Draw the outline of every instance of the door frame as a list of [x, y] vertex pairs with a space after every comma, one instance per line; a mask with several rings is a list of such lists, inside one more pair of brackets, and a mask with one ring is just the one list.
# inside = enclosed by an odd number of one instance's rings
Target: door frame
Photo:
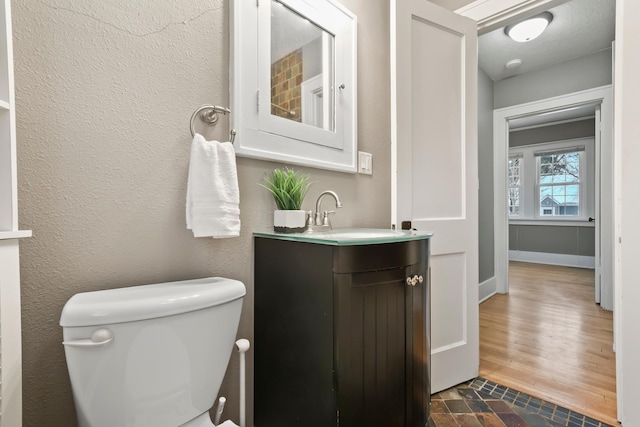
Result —
[[[507, 173], [509, 120], [514, 118], [528, 116], [573, 106], [596, 104], [601, 105], [601, 130], [612, 142], [613, 114], [613, 94], [612, 85], [601, 87], [522, 104], [494, 110], [494, 116], [493, 163], [494, 195], [507, 194]], [[498, 197], [494, 197], [494, 274], [497, 293], [508, 293], [508, 264], [509, 260], [508, 249], [508, 243], [509, 235], [508, 230], [509, 222], [505, 199]], [[609, 257], [613, 257], [613, 253], [609, 253]]]

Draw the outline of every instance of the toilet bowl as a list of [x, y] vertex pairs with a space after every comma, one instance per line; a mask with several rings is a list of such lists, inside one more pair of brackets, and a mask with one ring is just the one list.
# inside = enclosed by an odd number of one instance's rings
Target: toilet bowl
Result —
[[75, 294], [65, 305], [61, 315], [60, 324], [63, 328], [64, 348], [80, 427], [213, 427], [208, 411], [212, 407], [225, 373], [235, 341], [245, 289], [240, 281], [222, 278], [205, 278]]

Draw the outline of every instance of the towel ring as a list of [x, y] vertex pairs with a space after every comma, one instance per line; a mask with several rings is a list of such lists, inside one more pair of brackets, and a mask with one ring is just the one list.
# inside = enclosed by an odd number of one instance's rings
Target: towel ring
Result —
[[[215, 125], [218, 120], [218, 113], [227, 115], [232, 113], [229, 108], [213, 105], [201, 105], [192, 115], [190, 121], [190, 127], [191, 135], [195, 137], [195, 132], [194, 123], [195, 119], [199, 116], [202, 121], [210, 125]], [[236, 132], [234, 128], [230, 132], [230, 141], [233, 145], [235, 138]]]

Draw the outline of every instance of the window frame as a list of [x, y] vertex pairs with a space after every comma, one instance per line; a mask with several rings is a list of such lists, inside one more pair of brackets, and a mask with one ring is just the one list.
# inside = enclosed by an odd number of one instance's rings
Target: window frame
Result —
[[[585, 185], [587, 164], [586, 153], [586, 146], [574, 146], [567, 147], [567, 149], [572, 149], [566, 153], [572, 153], [577, 152], [579, 156], [579, 174], [577, 182], [554, 183], [542, 185], [540, 172], [541, 164], [541, 159], [546, 155], [553, 155], [563, 151], [562, 149], [538, 150], [534, 152], [534, 158], [536, 177], [534, 185], [535, 189], [534, 203], [534, 218], [539, 219], [565, 220], [569, 219], [582, 220], [586, 219], [586, 198], [587, 186]], [[545, 209], [541, 205], [542, 200], [540, 194], [541, 187], [558, 187], [578, 184], [578, 215], [545, 215], [540, 212]], [[575, 151], [571, 150], [575, 147]]]
[[[518, 166], [518, 173], [519, 183], [517, 187], [518, 189], [518, 214], [511, 214], [510, 194], [510, 190], [516, 187], [511, 185], [510, 178], [510, 169], [507, 174], [507, 188], [508, 194], [507, 196], [509, 213], [508, 214], [509, 218], [521, 218], [523, 210], [523, 186], [522, 182], [524, 170], [524, 158], [522, 153], [515, 153], [513, 154], [509, 153], [508, 160], [510, 162], [512, 158], [517, 158], [520, 160]], [[513, 166], [509, 163], [507, 168], [511, 169]]]
[[[533, 224], [540, 223], [564, 225], [573, 225], [570, 223], [578, 223], [582, 226], [595, 212], [595, 137], [575, 139], [510, 147], [508, 153], [509, 158], [516, 155], [521, 155], [522, 159], [520, 167], [520, 215], [514, 215], [508, 214], [509, 223], [529, 223]], [[540, 200], [539, 163], [537, 153], [559, 151], [579, 147], [584, 147], [580, 154], [579, 198], [580, 202], [578, 216], [568, 216], [542, 215], [540, 208]], [[508, 174], [507, 170], [507, 191], [509, 191]]]

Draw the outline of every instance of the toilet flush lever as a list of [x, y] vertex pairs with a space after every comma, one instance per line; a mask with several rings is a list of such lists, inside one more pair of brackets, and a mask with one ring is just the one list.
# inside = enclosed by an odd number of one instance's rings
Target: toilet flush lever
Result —
[[102, 346], [107, 344], [113, 341], [114, 336], [112, 331], [105, 328], [95, 330], [89, 339], [85, 339], [68, 341], [63, 341], [62, 345], [73, 347], [91, 347]]

